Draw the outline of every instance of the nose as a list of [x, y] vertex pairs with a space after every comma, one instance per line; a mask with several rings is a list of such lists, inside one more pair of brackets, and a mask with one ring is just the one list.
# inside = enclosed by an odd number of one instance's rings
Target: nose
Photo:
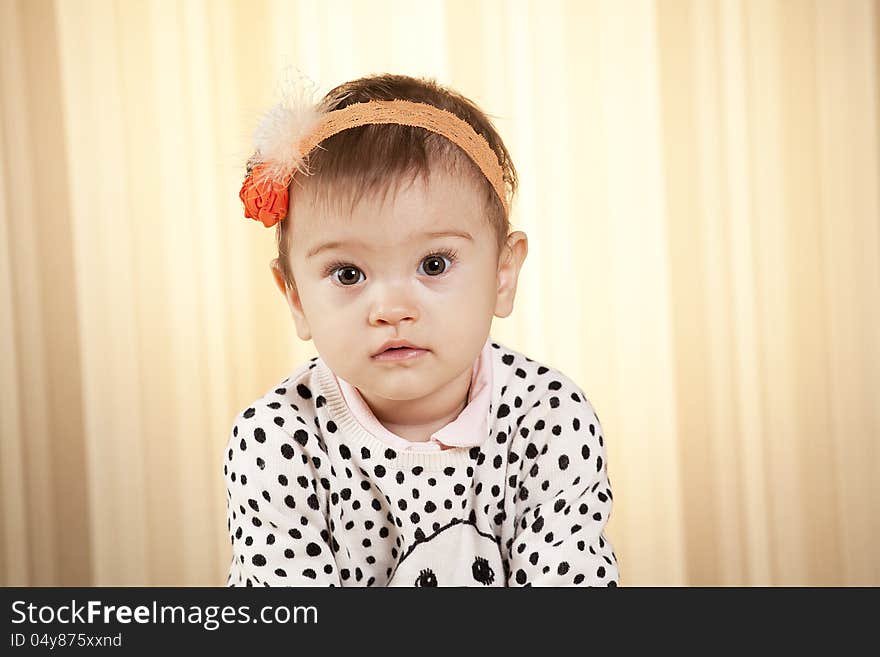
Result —
[[419, 315], [417, 305], [410, 294], [405, 291], [402, 285], [389, 285], [382, 288], [371, 308], [369, 320], [371, 325], [396, 324], [406, 320], [416, 321]]

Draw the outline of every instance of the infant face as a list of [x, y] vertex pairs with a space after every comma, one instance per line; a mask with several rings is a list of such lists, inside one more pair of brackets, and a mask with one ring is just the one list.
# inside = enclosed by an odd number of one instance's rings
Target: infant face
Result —
[[[389, 400], [410, 400], [425, 397], [471, 369], [488, 335], [498, 302], [498, 266], [496, 237], [484, 219], [483, 194], [471, 180], [435, 169], [427, 183], [419, 176], [383, 197], [363, 197], [350, 213], [318, 206], [306, 194], [292, 203], [291, 265], [303, 316], [293, 311], [299, 337], [313, 340], [319, 354], [333, 372], [364, 392]], [[387, 340], [402, 339], [426, 350], [417, 357], [398, 360], [379, 360], [373, 357]]]

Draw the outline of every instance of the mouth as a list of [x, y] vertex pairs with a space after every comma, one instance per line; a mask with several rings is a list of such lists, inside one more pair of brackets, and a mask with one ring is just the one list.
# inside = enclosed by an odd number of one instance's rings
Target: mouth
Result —
[[400, 347], [396, 348], [390, 348], [371, 357], [374, 361], [401, 361], [415, 359], [429, 352], [425, 349], [406, 347]]

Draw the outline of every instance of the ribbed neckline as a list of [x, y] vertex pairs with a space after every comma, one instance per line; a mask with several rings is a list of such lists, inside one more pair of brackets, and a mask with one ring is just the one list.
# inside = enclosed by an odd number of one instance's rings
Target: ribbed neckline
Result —
[[[374, 453], [382, 454], [387, 461], [401, 467], [412, 467], [419, 466], [428, 471], [438, 471], [450, 466], [459, 466], [470, 465], [476, 458], [476, 454], [472, 457], [469, 452], [479, 447], [455, 447], [437, 452], [416, 452], [396, 450], [370, 434], [355, 418], [348, 407], [332, 372], [320, 357], [316, 361], [316, 370], [321, 393], [325, 399], [331, 418], [337, 425], [341, 433], [355, 445], [366, 447]], [[493, 370], [493, 382], [489, 415], [497, 405], [499, 375], [496, 363], [497, 357], [493, 350], [492, 364]], [[325, 441], [330, 437], [339, 437], [335, 434], [325, 432]], [[388, 458], [387, 454], [389, 450], [395, 453], [395, 458]], [[490, 418], [487, 424], [491, 432], [492, 423]], [[488, 434], [483, 440], [489, 439]]]

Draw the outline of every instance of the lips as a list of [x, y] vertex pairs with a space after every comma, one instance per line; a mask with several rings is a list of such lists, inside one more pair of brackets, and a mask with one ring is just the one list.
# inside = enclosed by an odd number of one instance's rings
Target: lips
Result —
[[378, 361], [407, 361], [418, 358], [430, 352], [424, 349], [402, 347], [404, 348], [390, 348], [380, 353], [373, 356], [372, 359]]
[[427, 351], [426, 349], [403, 339], [397, 339], [395, 340], [387, 341], [380, 349], [373, 354], [373, 358], [384, 354], [387, 352], [393, 353], [395, 351], [415, 350], [416, 351]]
[[410, 360], [428, 353], [429, 350], [412, 343], [407, 340], [389, 340], [372, 356], [373, 360], [390, 361], [395, 361]]

